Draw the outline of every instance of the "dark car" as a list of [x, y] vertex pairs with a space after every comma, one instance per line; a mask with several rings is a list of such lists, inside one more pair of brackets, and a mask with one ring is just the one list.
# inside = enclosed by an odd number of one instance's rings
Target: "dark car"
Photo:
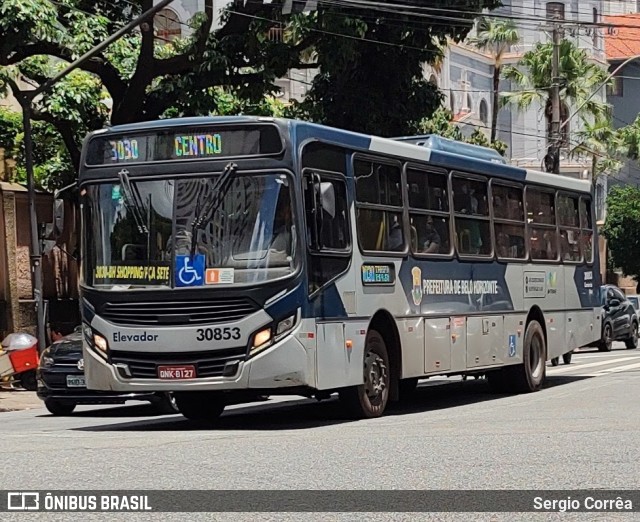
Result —
[[128, 393], [106, 392], [86, 389], [82, 348], [83, 333], [81, 327], [77, 327], [74, 332], [55, 342], [41, 354], [37, 376], [37, 396], [43, 400], [47, 409], [54, 415], [70, 415], [78, 404], [122, 404], [129, 400], [149, 401], [154, 404], [160, 413], [178, 413], [173, 394], [160, 392]]
[[613, 285], [603, 285], [601, 288], [601, 303], [603, 307], [602, 330], [602, 335], [598, 346], [600, 351], [611, 351], [613, 341], [623, 341], [628, 349], [635, 349], [638, 345], [638, 316], [635, 308], [630, 300], [625, 295], [620, 288]]

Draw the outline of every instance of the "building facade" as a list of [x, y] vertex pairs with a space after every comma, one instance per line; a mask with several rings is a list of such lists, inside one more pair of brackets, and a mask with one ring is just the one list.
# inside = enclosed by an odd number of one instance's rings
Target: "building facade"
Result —
[[[613, 84], [607, 90], [608, 100], [612, 107], [613, 122], [616, 129], [633, 123], [640, 113], [640, 13], [605, 17], [605, 21], [613, 25], [620, 26], [614, 33], [606, 35], [605, 42], [606, 55], [611, 73], [616, 71]], [[640, 166], [637, 161], [630, 160], [626, 162], [621, 171], [609, 177], [609, 182], [611, 186], [618, 184], [633, 184], [640, 187]]]

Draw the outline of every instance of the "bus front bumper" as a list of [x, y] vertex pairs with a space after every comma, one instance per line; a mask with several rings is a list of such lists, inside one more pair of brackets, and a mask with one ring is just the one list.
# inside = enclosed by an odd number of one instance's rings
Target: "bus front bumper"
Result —
[[119, 392], [164, 391], [198, 391], [215, 390], [270, 389], [293, 387], [315, 387], [315, 373], [314, 354], [303, 346], [294, 334], [286, 337], [250, 359], [240, 363], [237, 373], [229, 377], [207, 377], [191, 379], [171, 380], [152, 378], [122, 377], [121, 372], [85, 344], [84, 348], [85, 374], [88, 389]]

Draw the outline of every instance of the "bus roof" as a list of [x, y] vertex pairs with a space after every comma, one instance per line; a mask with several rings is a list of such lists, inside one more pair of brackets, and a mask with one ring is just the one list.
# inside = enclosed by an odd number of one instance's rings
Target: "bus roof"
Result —
[[420, 146], [426, 147], [432, 150], [437, 150], [474, 157], [480, 159], [485, 159], [494, 163], [508, 164], [507, 160], [495, 149], [467, 143], [447, 138], [433, 134], [427, 135], [411, 136], [392, 138], [399, 141], [405, 141]]
[[305, 121], [280, 118], [253, 116], [201, 116], [199, 117], [173, 118], [119, 125], [92, 132], [87, 136], [87, 140], [93, 136], [105, 133], [125, 133], [146, 130], [188, 126], [200, 126], [210, 124], [275, 122], [290, 127], [292, 132], [300, 142], [314, 137], [357, 149], [363, 149], [396, 157], [400, 159], [412, 159], [451, 169], [504, 178], [522, 182], [528, 181], [553, 187], [583, 192], [591, 192], [591, 182], [556, 174], [526, 169], [511, 165], [496, 151], [490, 148], [464, 143], [434, 135], [407, 136], [394, 138], [386, 138], [354, 132]]

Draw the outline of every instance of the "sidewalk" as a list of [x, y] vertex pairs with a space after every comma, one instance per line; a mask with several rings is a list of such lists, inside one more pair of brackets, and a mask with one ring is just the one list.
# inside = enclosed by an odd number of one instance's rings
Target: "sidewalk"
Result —
[[37, 397], [36, 392], [21, 390], [10, 390], [0, 389], [0, 414], [4, 412], [25, 410], [43, 407], [43, 402]]

